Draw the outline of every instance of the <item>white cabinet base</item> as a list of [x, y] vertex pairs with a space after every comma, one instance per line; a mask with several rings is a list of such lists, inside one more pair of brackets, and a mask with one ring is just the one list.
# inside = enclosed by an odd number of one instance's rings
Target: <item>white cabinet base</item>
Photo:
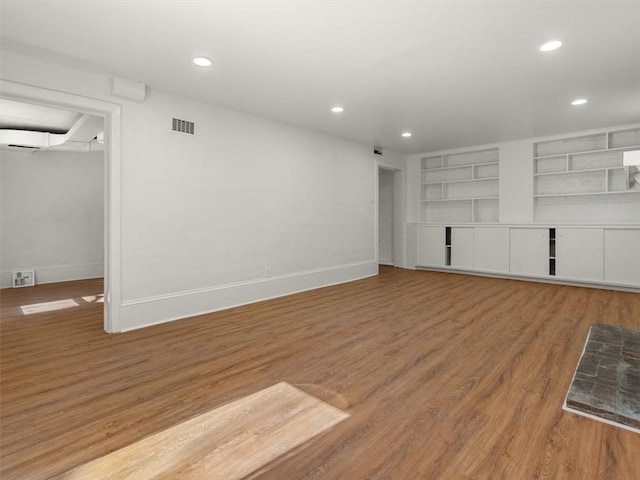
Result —
[[556, 276], [562, 278], [595, 281], [604, 281], [603, 250], [603, 228], [557, 228]]
[[445, 266], [445, 227], [437, 226], [432, 227], [426, 226], [418, 226], [416, 231], [417, 239], [417, 254], [416, 261], [418, 266]]
[[501, 224], [477, 226], [464, 224], [452, 225], [414, 224], [416, 233], [413, 237], [418, 244], [414, 250], [418, 257], [417, 268], [507, 278], [640, 292], [640, 226], [628, 225], [591, 226], [524, 225], [509, 225]]
[[509, 272], [509, 228], [488, 228], [476, 227], [474, 235], [474, 264], [475, 270], [498, 272]]
[[453, 227], [451, 230], [451, 266], [457, 268], [474, 269], [474, 227]]
[[510, 272], [515, 274], [537, 276], [549, 276], [549, 268], [550, 245], [548, 228], [512, 228], [510, 240]]
[[625, 284], [633, 284], [640, 285], [640, 230], [627, 230], [622, 229], [618, 230], [605, 230], [604, 235], [604, 280], [607, 282]]

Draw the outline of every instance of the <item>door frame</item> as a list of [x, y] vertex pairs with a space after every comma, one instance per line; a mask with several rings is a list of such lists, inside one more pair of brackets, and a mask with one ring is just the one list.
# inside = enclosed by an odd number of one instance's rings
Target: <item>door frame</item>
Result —
[[121, 131], [122, 118], [121, 105], [96, 99], [0, 79], [0, 96], [9, 100], [22, 101], [57, 108], [68, 109], [79, 112], [103, 117], [105, 126], [104, 195], [104, 330], [109, 333], [121, 332], [120, 315], [120, 308], [122, 301], [121, 240], [121, 153], [122, 142]]

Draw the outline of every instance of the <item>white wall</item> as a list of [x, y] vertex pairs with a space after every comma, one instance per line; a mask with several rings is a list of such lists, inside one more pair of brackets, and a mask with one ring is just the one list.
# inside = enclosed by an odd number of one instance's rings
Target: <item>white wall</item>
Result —
[[[368, 147], [248, 115], [152, 91], [145, 102], [128, 106], [123, 121], [123, 139], [126, 149], [123, 156], [123, 300], [128, 301], [265, 278], [268, 267], [274, 277], [374, 261], [374, 173]], [[195, 121], [197, 135], [191, 136], [169, 131], [171, 116]]]
[[390, 265], [394, 264], [393, 251], [393, 237], [394, 217], [393, 213], [394, 201], [394, 173], [390, 170], [380, 169], [378, 182], [379, 184], [379, 194], [378, 198], [379, 206], [379, 219], [378, 226], [379, 232], [378, 236], [379, 240], [379, 263]]
[[1, 265], [0, 288], [11, 287], [12, 270], [35, 269], [36, 283], [44, 283], [100, 277], [103, 271], [104, 226], [104, 156], [103, 152], [76, 153], [60, 152], [26, 152], [2, 150], [0, 154], [0, 171], [1, 201], [0, 205], [1, 233], [0, 251]]
[[[122, 129], [121, 162], [112, 171], [123, 170], [119, 181], [122, 196], [111, 203], [120, 204], [121, 228], [122, 274], [112, 280], [121, 283], [123, 300], [119, 309], [120, 331], [376, 274], [376, 163], [370, 147], [222, 108], [150, 90], [144, 103], [131, 102], [108, 95], [108, 76], [69, 68], [9, 52], [2, 52], [3, 76], [7, 80], [63, 91], [122, 104]], [[170, 132], [171, 116], [196, 122], [195, 137]]]

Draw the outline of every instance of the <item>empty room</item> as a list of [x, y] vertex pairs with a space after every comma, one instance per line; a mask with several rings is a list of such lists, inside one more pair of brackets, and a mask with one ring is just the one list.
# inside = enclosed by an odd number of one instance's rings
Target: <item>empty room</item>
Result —
[[597, 479], [634, 480], [640, 476], [640, 2], [442, 1], [44, 1], [0, 0], [0, 478], [8, 480], [78, 479], [337, 480], [382, 479]]

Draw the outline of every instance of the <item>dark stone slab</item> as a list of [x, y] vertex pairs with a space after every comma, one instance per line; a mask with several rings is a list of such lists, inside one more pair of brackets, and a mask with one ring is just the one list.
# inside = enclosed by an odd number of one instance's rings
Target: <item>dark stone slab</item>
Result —
[[577, 411], [596, 416], [631, 428], [640, 429], [640, 331], [610, 325], [596, 324], [591, 327], [582, 357], [578, 365], [574, 379], [569, 389], [566, 400], [567, 407]]

